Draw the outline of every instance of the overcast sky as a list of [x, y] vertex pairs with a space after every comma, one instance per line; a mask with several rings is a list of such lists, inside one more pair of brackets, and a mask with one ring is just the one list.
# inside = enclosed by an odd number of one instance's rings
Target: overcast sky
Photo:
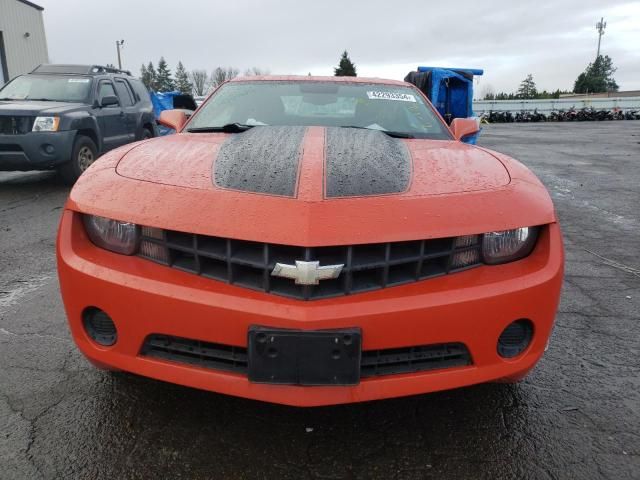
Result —
[[82, 0], [33, 0], [45, 8], [44, 15], [51, 61], [58, 63], [117, 63], [115, 40], [124, 38], [123, 67], [139, 73], [140, 65], [164, 56], [173, 70], [180, 59], [187, 69], [203, 68], [210, 71], [217, 66], [234, 66], [242, 70], [254, 66], [270, 70], [274, 74], [298, 74], [331, 75], [342, 51], [347, 48], [359, 75], [399, 79], [419, 65], [484, 68], [486, 74], [478, 80], [476, 91], [514, 91], [527, 73], [532, 73], [539, 89], [572, 89], [575, 78], [595, 56], [597, 45], [596, 22], [604, 15], [608, 27], [602, 41], [602, 53], [611, 56], [618, 70], [614, 76], [622, 90], [640, 89], [640, 1], [617, 0], [495, 1], [460, 0], [445, 2], [418, 0], [391, 1], [305, 0], [229, 0], [223, 1], [183, 0], [179, 2], [116, 0], [101, 2]]

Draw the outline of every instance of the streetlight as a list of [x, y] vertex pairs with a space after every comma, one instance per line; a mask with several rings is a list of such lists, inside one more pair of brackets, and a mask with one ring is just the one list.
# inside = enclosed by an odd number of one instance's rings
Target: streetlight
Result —
[[121, 57], [120, 50], [124, 43], [124, 40], [119, 40], [121, 41], [116, 41], [117, 52], [118, 62], [118, 67], [121, 71], [122, 70]]

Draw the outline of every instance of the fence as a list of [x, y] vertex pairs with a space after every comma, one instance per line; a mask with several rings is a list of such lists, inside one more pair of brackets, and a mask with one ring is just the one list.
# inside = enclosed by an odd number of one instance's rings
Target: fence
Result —
[[543, 99], [531, 100], [477, 100], [473, 102], [473, 110], [476, 115], [491, 111], [498, 112], [504, 112], [508, 111], [512, 112], [529, 111], [537, 110], [542, 113], [547, 113], [552, 111], [567, 110], [574, 108], [578, 110], [584, 108], [591, 107], [596, 110], [611, 110], [615, 108], [623, 110], [640, 110], [640, 96], [638, 97], [596, 98]]

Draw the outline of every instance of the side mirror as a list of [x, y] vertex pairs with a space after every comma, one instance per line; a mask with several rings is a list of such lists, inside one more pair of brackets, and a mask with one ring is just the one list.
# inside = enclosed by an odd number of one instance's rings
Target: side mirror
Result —
[[471, 118], [455, 118], [451, 123], [450, 128], [456, 140], [460, 140], [464, 137], [478, 132], [480, 130], [479, 125], [477, 119]]
[[112, 106], [119, 105], [119, 98], [113, 95], [108, 95], [101, 98], [100, 105], [102, 107], [107, 107]]
[[158, 122], [166, 127], [179, 131], [183, 127], [187, 120], [187, 117], [184, 111], [177, 109], [173, 110], [165, 110], [160, 113], [160, 117], [158, 118]]

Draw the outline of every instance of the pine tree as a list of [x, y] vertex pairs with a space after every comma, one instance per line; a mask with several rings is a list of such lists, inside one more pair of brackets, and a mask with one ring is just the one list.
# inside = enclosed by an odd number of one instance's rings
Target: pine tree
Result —
[[179, 91], [184, 94], [192, 94], [193, 88], [193, 84], [189, 81], [189, 77], [187, 72], [184, 67], [181, 61], [179, 61], [176, 68], [175, 77], [175, 88]]
[[354, 63], [350, 59], [346, 50], [342, 54], [339, 64], [334, 70], [336, 76], [357, 76], [356, 67]]
[[[145, 85], [146, 85], [148, 90], [153, 91], [158, 90], [157, 85], [157, 75], [156, 71], [152, 62], [150, 61], [146, 68], [146, 81]], [[145, 82], [145, 78], [142, 78], [142, 81]]]
[[171, 72], [164, 57], [160, 57], [156, 74], [155, 82], [156, 90], [160, 92], [164, 92], [173, 91], [175, 88], [175, 82], [171, 76]]
[[618, 84], [613, 78], [613, 74], [617, 70], [613, 66], [611, 57], [606, 56], [599, 55], [593, 63], [589, 63], [584, 72], [579, 75], [574, 84], [574, 93], [601, 93], [611, 91], [618, 91]]
[[140, 70], [140, 78], [143, 83], [148, 90], [152, 89], [151, 88], [151, 81], [149, 73], [146, 66], [142, 63]]
[[524, 99], [532, 99], [537, 98], [538, 94], [535, 82], [534, 82], [532, 74], [528, 74], [528, 75], [521, 83], [517, 92], [517, 97]]

